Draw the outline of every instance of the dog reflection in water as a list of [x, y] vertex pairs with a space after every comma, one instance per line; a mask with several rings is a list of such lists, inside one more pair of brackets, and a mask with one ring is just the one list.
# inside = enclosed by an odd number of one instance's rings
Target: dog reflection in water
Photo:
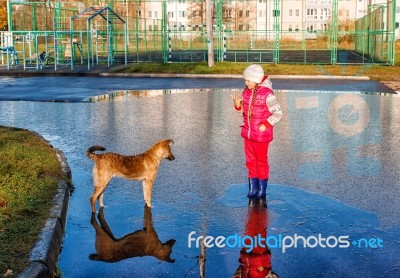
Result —
[[88, 259], [99, 261], [112, 262], [116, 262], [133, 257], [152, 256], [162, 261], [172, 263], [176, 260], [170, 258], [170, 257], [175, 240], [171, 239], [163, 243], [159, 239], [157, 234], [153, 226], [151, 208], [145, 205], [144, 212], [144, 228], [142, 229], [126, 235], [119, 239], [115, 238], [104, 217], [104, 207], [100, 208], [98, 216], [99, 223], [97, 222], [95, 213], [92, 213], [91, 222], [96, 232], [96, 254], [91, 254]]

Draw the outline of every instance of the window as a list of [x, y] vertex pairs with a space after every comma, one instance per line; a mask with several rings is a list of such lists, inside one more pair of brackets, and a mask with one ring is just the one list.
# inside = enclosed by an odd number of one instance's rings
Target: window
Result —
[[185, 17], [185, 11], [178, 11], [178, 16], [181, 17]]
[[291, 33], [292, 29], [292, 24], [289, 24], [289, 27], [288, 29]]
[[246, 17], [249, 17], [250, 15], [250, 13], [248, 9], [246, 12]]
[[296, 32], [300, 31], [299, 30], [299, 25], [296, 24], [295, 29]]
[[152, 18], [152, 11], [148, 11], [148, 18]]
[[239, 31], [243, 31], [243, 24], [241, 24], [237, 27], [239, 27]]
[[289, 10], [289, 16], [292, 16], [292, 10]]
[[154, 11], [154, 18], [158, 18], [158, 12], [156, 11]]
[[148, 30], [151, 31], [153, 30], [152, 25], [148, 25]]
[[239, 17], [243, 17], [243, 10], [240, 10], [239, 13]]
[[296, 10], [296, 16], [299, 16], [299, 10]]
[[168, 12], [168, 16], [169, 18], [173, 18], [174, 17], [174, 13], [172, 12]]

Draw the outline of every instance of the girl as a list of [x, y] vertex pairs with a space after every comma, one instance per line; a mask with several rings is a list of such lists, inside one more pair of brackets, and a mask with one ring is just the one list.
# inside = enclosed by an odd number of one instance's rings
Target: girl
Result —
[[266, 191], [269, 175], [268, 152], [269, 143], [273, 140], [273, 126], [281, 120], [282, 116], [282, 110], [272, 90], [272, 84], [268, 77], [264, 75], [263, 67], [254, 64], [249, 66], [244, 70], [243, 75], [246, 87], [243, 91], [241, 96], [231, 95], [234, 103], [235, 110], [243, 114], [244, 121], [241, 131], [241, 135], [244, 139], [244, 147], [246, 162], [246, 166], [248, 170], [249, 186], [248, 197], [256, 197], [260, 198], [266, 196]]

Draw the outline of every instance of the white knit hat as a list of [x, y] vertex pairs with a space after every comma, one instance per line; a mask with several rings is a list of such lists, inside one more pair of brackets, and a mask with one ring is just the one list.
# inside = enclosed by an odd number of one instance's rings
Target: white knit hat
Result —
[[261, 83], [264, 77], [264, 73], [263, 69], [260, 65], [254, 64], [249, 66], [244, 70], [243, 74], [243, 78], [246, 80], [248, 80], [259, 84], [260, 83]]

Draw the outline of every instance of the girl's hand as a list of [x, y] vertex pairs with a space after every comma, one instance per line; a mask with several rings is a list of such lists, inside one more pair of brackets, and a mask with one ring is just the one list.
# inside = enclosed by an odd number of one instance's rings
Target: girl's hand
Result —
[[235, 107], [239, 108], [240, 106], [241, 108], [242, 99], [240, 95], [233, 94], [232, 96], [231, 94], [231, 98], [233, 99]]
[[266, 126], [263, 124], [261, 124], [258, 128], [259, 130], [263, 132], [267, 130]]

